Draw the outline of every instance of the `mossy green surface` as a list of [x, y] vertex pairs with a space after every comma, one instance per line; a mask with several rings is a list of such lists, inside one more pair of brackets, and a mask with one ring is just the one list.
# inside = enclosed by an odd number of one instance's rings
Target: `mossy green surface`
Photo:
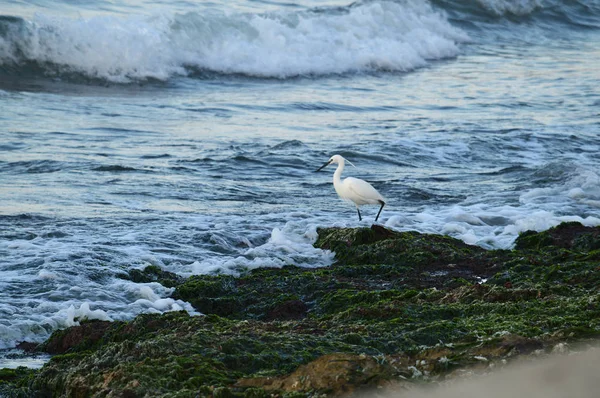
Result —
[[15, 369], [7, 369], [9, 368], [0, 369], [0, 397], [15, 398], [28, 397], [31, 392], [29, 388], [29, 383], [32, 379], [36, 371], [25, 367], [20, 367]]
[[[482, 354], [491, 361], [535, 352], [549, 352], [557, 342], [575, 342], [596, 337], [600, 332], [599, 229], [569, 223], [541, 233], [526, 232], [516, 242], [517, 249], [488, 251], [448, 237], [407, 232], [394, 232], [381, 227], [350, 229], [321, 229], [315, 246], [335, 251], [337, 262], [331, 267], [315, 269], [292, 267], [253, 270], [237, 278], [230, 276], [194, 276], [176, 285], [175, 297], [188, 301], [207, 316], [191, 317], [185, 313], [139, 316], [130, 322], [105, 325], [97, 338], [70, 342], [66, 354], [55, 356], [31, 381], [32, 390], [42, 396], [247, 396], [335, 394], [335, 388], [323, 388], [323, 384], [305, 382], [312, 369], [297, 370], [302, 365], [319, 364], [316, 360], [341, 355], [361, 372], [350, 371], [339, 378], [349, 384], [344, 391], [384, 380], [417, 377], [437, 378], [459, 367], [475, 366]], [[382, 372], [380, 377], [364, 377], [367, 368]], [[379, 368], [364, 360], [365, 356], [389, 367]], [[58, 332], [50, 339], [64, 339], [65, 332]], [[418, 373], [411, 368], [420, 359]]]

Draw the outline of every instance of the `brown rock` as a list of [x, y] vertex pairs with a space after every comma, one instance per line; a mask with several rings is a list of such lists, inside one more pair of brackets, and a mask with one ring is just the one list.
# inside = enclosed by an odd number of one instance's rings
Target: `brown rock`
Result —
[[63, 354], [75, 347], [88, 347], [94, 344], [102, 338], [112, 323], [108, 321], [90, 321], [78, 326], [71, 327], [67, 329], [53, 333], [53, 334], [45, 344], [44, 351], [50, 354]]
[[281, 377], [269, 377], [241, 379], [237, 382], [236, 387], [259, 387], [267, 390], [279, 390], [288, 392], [295, 391], [309, 391], [313, 390], [325, 392], [329, 395], [334, 396], [349, 394], [359, 388], [380, 386], [385, 384], [395, 374], [395, 369], [386, 362], [381, 363], [371, 356], [363, 355], [337, 353], [322, 356], [314, 361], [300, 367], [289, 375]]
[[25, 341], [18, 343], [16, 347], [17, 348], [26, 352], [27, 353], [31, 353], [35, 352], [38, 348], [39, 344]]

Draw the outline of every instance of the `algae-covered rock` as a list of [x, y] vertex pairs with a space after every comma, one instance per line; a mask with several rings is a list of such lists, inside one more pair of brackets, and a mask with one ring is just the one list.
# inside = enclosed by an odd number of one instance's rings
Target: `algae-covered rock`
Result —
[[435, 268], [445, 269], [444, 265], [450, 265], [455, 268], [462, 267], [475, 274], [486, 264], [480, 261], [485, 250], [476, 246], [468, 245], [461, 241], [450, 237], [437, 235], [427, 235], [416, 232], [395, 232], [373, 224], [372, 228], [327, 228], [318, 230], [319, 236], [315, 244], [316, 247], [335, 251], [337, 262], [345, 264], [387, 264], [399, 267], [403, 266], [425, 270]]
[[86, 349], [90, 349], [102, 339], [109, 328], [113, 327], [113, 323], [106, 321], [93, 320], [85, 322], [80, 325], [71, 327], [64, 330], [60, 330], [54, 333], [39, 349], [50, 354], [63, 354], [73, 350], [81, 351]]
[[398, 291], [403, 295], [402, 291], [429, 288], [446, 288], [475, 283], [496, 273], [496, 257], [488, 256], [486, 250], [449, 237], [421, 234], [414, 232], [395, 232], [378, 226], [370, 228], [337, 228], [321, 229], [315, 246], [327, 249], [335, 249], [337, 263], [330, 268], [308, 269], [293, 267], [254, 270], [238, 278], [224, 275], [213, 276], [201, 275], [192, 277], [177, 287], [174, 297], [189, 302], [201, 312], [237, 319], [283, 320], [290, 319], [301, 319], [312, 314], [334, 312], [342, 309], [335, 306], [337, 301], [344, 305], [357, 301], [365, 301], [365, 294], [389, 290]]
[[521, 250], [525, 249], [530, 250], [538, 250], [549, 247], [555, 247], [582, 252], [588, 252], [600, 249], [600, 227], [586, 227], [577, 222], [563, 223], [555, 227], [543, 232], [527, 231], [521, 234], [517, 239], [515, 243], [516, 249]]
[[[212, 389], [234, 387], [238, 379], [261, 375], [281, 375], [292, 372], [300, 365], [315, 360], [323, 355], [339, 352], [354, 352], [358, 349], [338, 340], [294, 330], [295, 323], [269, 323], [227, 320], [216, 316], [203, 316], [191, 317], [184, 312], [159, 315], [143, 315], [124, 325], [117, 324], [106, 330], [102, 339], [103, 345], [94, 350], [75, 345], [68, 354], [56, 356], [38, 372], [32, 384], [34, 389], [40, 391], [53, 391], [54, 396], [120, 396], [126, 392], [130, 396], [192, 396], [212, 394]], [[219, 390], [221, 395], [229, 390]], [[243, 393], [240, 388], [235, 393]]]
[[289, 266], [278, 269], [256, 269], [239, 276], [201, 275], [182, 280], [170, 278], [176, 288], [174, 297], [190, 302], [203, 316], [190, 317], [186, 312], [139, 316], [130, 322], [90, 323], [54, 333], [45, 346], [60, 353], [31, 378], [32, 392], [49, 392], [49, 396], [185, 396], [242, 397], [342, 395], [367, 387], [374, 387], [411, 380], [434, 381], [453, 376], [458, 370], [502, 367], [505, 362], [524, 355], [544, 356], [566, 342], [572, 346], [600, 335], [600, 314], [598, 229], [568, 223], [545, 232], [521, 234], [514, 250], [487, 250], [444, 236], [392, 231], [379, 226], [368, 228], [322, 228], [315, 246], [335, 251], [336, 263], [326, 268], [304, 268]]
[[123, 279], [127, 279], [137, 283], [142, 283], [157, 282], [166, 287], [173, 287], [181, 284], [184, 280], [184, 278], [172, 272], [166, 271], [155, 265], [146, 266], [143, 270], [137, 269], [132, 269], [126, 274], [118, 275]]
[[234, 277], [229, 275], [220, 275], [215, 277], [193, 276], [179, 286], [178, 286], [174, 297], [188, 301], [197, 309], [204, 314], [216, 314], [222, 316], [228, 316], [244, 310], [245, 306], [243, 301], [237, 293], [237, 283]]
[[0, 397], [23, 398], [27, 397], [31, 395], [31, 391], [28, 386], [30, 381], [35, 373], [35, 370], [24, 367], [19, 367], [15, 369], [0, 369]]

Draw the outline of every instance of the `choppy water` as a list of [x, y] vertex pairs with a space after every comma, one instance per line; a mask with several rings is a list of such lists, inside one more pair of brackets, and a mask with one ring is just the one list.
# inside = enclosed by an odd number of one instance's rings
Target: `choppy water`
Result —
[[[78, 318], [129, 319], [140, 312], [193, 309], [186, 303], [168, 298], [170, 290], [157, 284], [134, 284], [117, 277], [129, 269], [153, 264], [184, 275], [213, 272], [236, 273], [250, 268], [293, 264], [314, 267], [330, 265], [332, 254], [311, 248], [318, 226], [370, 225], [378, 208], [363, 207], [363, 223], [358, 222], [354, 208], [337, 199], [331, 183], [332, 168], [318, 174], [313, 171], [337, 152], [357, 165], [344, 173], [369, 180], [389, 200], [379, 221], [395, 229], [447, 234], [484, 247], [510, 248], [519, 231], [547, 228], [569, 219], [600, 226], [600, 65], [600, 1], [510, 0], [359, 1], [351, 4], [340, 1], [239, 1], [233, 2], [7, 1], [0, 10], [0, 348], [7, 355], [18, 341], [43, 341], [53, 330], [76, 323]], [[15, 362], [0, 359], [0, 368]]]

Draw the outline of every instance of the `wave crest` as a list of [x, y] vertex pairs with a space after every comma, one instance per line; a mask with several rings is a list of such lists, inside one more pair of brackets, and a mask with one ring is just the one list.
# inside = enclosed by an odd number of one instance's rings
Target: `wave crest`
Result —
[[134, 16], [126, 17], [100, 16], [87, 19], [72, 19], [37, 15], [30, 21], [12, 17], [0, 17], [0, 69], [13, 73], [30, 73], [64, 77], [72, 74], [119, 83], [152, 79], [166, 80], [171, 77], [201, 71], [275, 78], [384, 70], [407, 71], [426, 65], [428, 61], [458, 55], [458, 43], [468, 40], [466, 33], [450, 24], [444, 14], [433, 9], [429, 3], [416, 1], [393, 2], [389, 1], [372, 1], [335, 9], [257, 14], [226, 14], [218, 12], [192, 13], [150, 17]]

